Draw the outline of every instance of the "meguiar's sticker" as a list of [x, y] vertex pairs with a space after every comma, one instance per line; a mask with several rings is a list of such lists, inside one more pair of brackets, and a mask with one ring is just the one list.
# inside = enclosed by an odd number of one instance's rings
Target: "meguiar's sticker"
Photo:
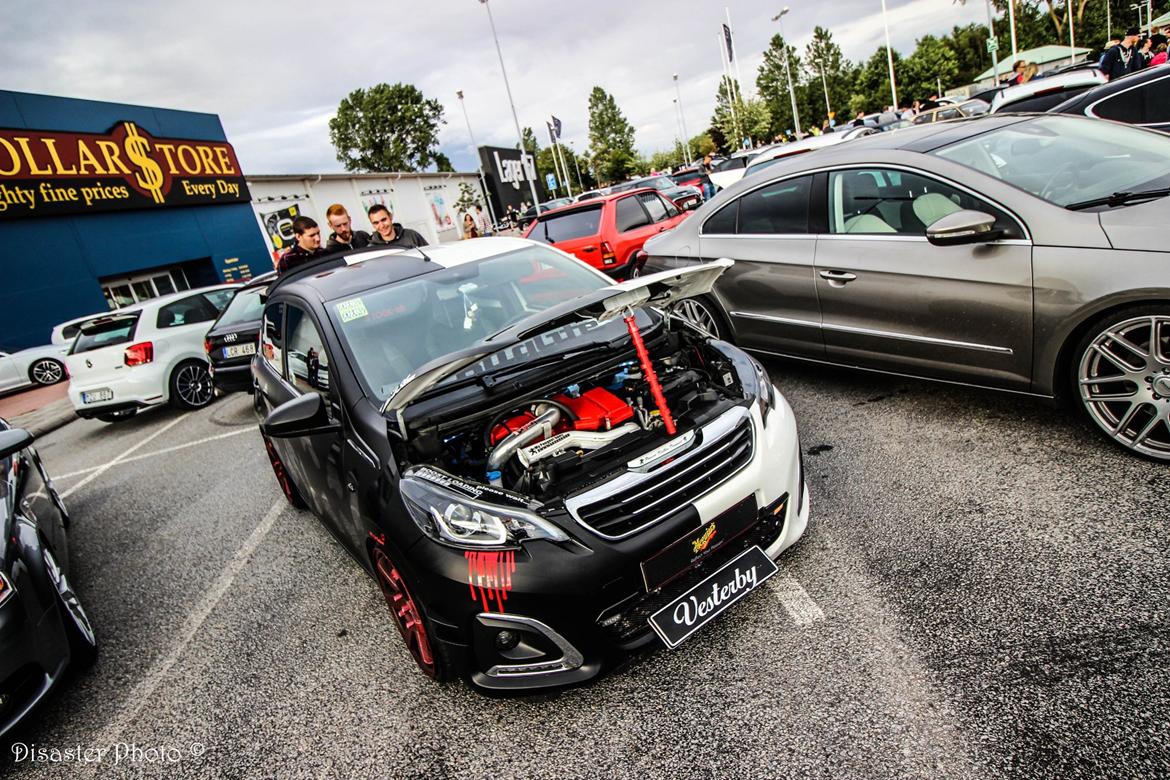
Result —
[[335, 307], [341, 322], [345, 323], [368, 316], [368, 312], [362, 298], [354, 298], [336, 304]]

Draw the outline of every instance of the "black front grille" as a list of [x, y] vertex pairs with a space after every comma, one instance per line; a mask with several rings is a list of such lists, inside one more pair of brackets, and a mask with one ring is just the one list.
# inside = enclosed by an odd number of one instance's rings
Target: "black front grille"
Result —
[[612, 539], [621, 538], [665, 519], [689, 506], [692, 502], [735, 474], [752, 459], [753, 441], [750, 417], [745, 418], [724, 438], [698, 456], [684, 461], [673, 467], [663, 467], [636, 484], [591, 503], [577, 507], [576, 516], [581, 523], [601, 536]]
[[45, 680], [45, 673], [37, 664], [28, 664], [21, 667], [9, 677], [0, 683], [0, 726], [11, 716], [25, 707], [28, 703], [40, 690]]
[[663, 589], [647, 592], [641, 591], [603, 612], [597, 621], [598, 626], [617, 644], [626, 644], [651, 631], [648, 620], [651, 615], [700, 582], [740, 553], [754, 545], [765, 549], [778, 538], [784, 526], [784, 519], [790, 509], [786, 503], [786, 509], [778, 515], [764, 514], [754, 528], [710, 554], [691, 569], [674, 579]]

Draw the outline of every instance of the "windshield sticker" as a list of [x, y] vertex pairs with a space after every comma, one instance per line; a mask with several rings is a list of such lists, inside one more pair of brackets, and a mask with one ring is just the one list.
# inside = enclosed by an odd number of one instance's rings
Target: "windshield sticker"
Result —
[[360, 297], [344, 301], [335, 305], [336, 310], [342, 323], [347, 323], [368, 316], [368, 312], [364, 302]]

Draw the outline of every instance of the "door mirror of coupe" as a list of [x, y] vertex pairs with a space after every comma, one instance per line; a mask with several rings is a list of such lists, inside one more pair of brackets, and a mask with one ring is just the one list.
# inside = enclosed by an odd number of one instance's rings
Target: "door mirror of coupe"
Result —
[[15, 428], [6, 430], [0, 431], [0, 459], [6, 459], [26, 448], [32, 444], [34, 440], [34, 436], [24, 429]]
[[959, 210], [937, 220], [927, 227], [926, 236], [929, 242], [937, 246], [950, 246], [990, 242], [999, 239], [1004, 232], [995, 226], [995, 217], [983, 212], [972, 210]]
[[340, 424], [331, 418], [324, 396], [315, 392], [308, 392], [278, 406], [270, 412], [260, 426], [262, 433], [273, 438], [290, 438], [339, 432], [341, 428]]
[[685, 211], [693, 211], [699, 208], [701, 204], [696, 200], [690, 200], [683, 204], [682, 209]]

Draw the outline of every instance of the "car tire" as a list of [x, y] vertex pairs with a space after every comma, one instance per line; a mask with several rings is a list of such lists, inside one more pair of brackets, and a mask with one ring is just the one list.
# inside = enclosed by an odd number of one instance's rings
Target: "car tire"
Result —
[[373, 572], [391, 614], [391, 618], [401, 637], [405, 646], [421, 672], [428, 677], [440, 682], [449, 679], [453, 666], [443, 643], [435, 640], [433, 625], [427, 616], [425, 606], [413, 596], [418, 590], [410, 585], [401, 568], [395, 564], [390, 552], [384, 544], [373, 542], [370, 549]]
[[1160, 462], [1170, 462], [1170, 305], [1153, 304], [1132, 307], [1112, 312], [1094, 322], [1075, 346], [1070, 367], [1071, 397], [1079, 400], [1080, 409], [1109, 440], [1132, 453]]
[[62, 381], [68, 376], [64, 364], [52, 358], [42, 358], [35, 361], [30, 365], [28, 373], [29, 378], [32, 383], [41, 386], [53, 385]]
[[289, 504], [295, 509], [306, 509], [307, 505], [302, 495], [290, 476], [274, 446], [271, 439], [267, 436], [263, 436], [264, 443], [277, 481]]
[[97, 657], [98, 645], [95, 632], [88, 616], [68, 581], [66, 574], [58, 564], [49, 547], [45, 544], [42, 548], [42, 556], [47, 573], [57, 593], [62, 623], [70, 647], [71, 663], [78, 667], [89, 667]]
[[215, 399], [213, 381], [206, 362], [198, 360], [188, 360], [179, 364], [172, 373], [169, 382], [169, 399], [172, 406], [182, 410], [192, 410], [205, 407]]
[[686, 298], [679, 301], [671, 307], [670, 312], [673, 316], [683, 320], [715, 338], [730, 341], [730, 330], [727, 326], [721, 310], [711, 299], [705, 296]]
[[108, 423], [114, 423], [130, 419], [137, 414], [138, 409], [129, 409], [116, 412], [95, 414], [93, 419]]

